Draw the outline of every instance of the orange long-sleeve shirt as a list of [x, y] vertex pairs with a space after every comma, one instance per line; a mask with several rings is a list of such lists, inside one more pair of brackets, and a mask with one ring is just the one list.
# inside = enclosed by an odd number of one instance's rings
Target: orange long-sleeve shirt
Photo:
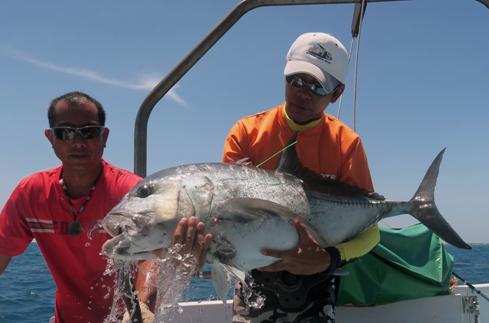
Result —
[[[235, 162], [247, 156], [255, 166], [267, 160], [270, 156], [284, 148], [297, 131], [297, 139], [296, 148], [299, 159], [304, 166], [318, 173], [328, 175], [334, 175], [339, 181], [363, 188], [369, 191], [373, 191], [373, 186], [365, 152], [359, 136], [345, 124], [333, 117], [326, 114], [319, 120], [305, 126], [298, 125], [289, 119], [285, 111], [284, 103], [270, 110], [252, 115], [239, 120], [230, 131], [225, 141], [222, 161], [228, 163]], [[346, 261], [360, 256], [371, 250], [380, 239], [378, 227], [374, 226], [353, 239], [337, 246], [342, 259]], [[280, 158], [279, 154], [259, 167], [267, 169], [277, 169]]]

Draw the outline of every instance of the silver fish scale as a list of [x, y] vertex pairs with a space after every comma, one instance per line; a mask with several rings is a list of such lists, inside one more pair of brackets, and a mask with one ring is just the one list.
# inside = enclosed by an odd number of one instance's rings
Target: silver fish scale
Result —
[[190, 169], [179, 169], [179, 173], [183, 174], [187, 173], [190, 176], [199, 176], [206, 177], [211, 181], [214, 186], [214, 197], [213, 204], [218, 205], [234, 198], [249, 198], [267, 200], [287, 207], [300, 216], [307, 217], [309, 214], [309, 204], [300, 180], [295, 177], [277, 172], [258, 169], [250, 167], [246, 167], [229, 164], [198, 164]]
[[319, 236], [324, 239], [321, 243], [323, 247], [336, 245], [349, 240], [372, 226], [382, 219], [396, 215], [408, 213], [412, 207], [411, 203], [405, 202], [372, 200], [364, 197], [360, 198], [343, 199], [332, 196], [320, 194], [308, 194], [309, 201], [311, 212], [308, 222], [316, 229]]

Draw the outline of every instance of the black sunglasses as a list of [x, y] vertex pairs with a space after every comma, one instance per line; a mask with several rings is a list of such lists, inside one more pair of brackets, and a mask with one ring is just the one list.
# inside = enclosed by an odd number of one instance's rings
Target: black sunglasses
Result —
[[286, 79], [287, 83], [294, 87], [302, 89], [307, 86], [308, 89], [314, 94], [318, 96], [322, 97], [326, 96], [332, 92], [328, 93], [319, 83], [314, 81], [312, 82], [307, 82], [297, 75], [288, 75], [290, 76], [286, 76]]
[[102, 126], [85, 126], [83, 127], [77, 127], [79, 128], [71, 127], [54, 127], [50, 128], [51, 131], [56, 138], [63, 141], [71, 140], [75, 139], [77, 133], [84, 140], [90, 139], [99, 138], [103, 131], [104, 127]]

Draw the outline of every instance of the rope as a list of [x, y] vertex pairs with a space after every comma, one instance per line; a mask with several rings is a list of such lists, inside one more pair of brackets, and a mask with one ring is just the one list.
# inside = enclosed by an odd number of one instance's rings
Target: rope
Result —
[[[337, 116], [336, 116], [339, 121], [340, 119], [342, 106], [343, 100], [344, 95], [341, 95], [339, 100], [339, 104], [337, 112]], [[354, 40], [353, 36], [352, 38], [349, 49], [348, 56], [348, 65], [350, 65], [351, 58], [354, 41]]]
[[485, 300], [489, 302], [489, 297], [483, 293], [483, 292], [479, 290], [474, 286], [459, 275], [457, 273], [453, 272], [452, 273], [453, 275], [464, 282], [467, 286], [477, 294], [484, 298]]
[[356, 133], [356, 124], [357, 96], [357, 89], [358, 77], [359, 57], [360, 43], [362, 34], [363, 18], [365, 7], [365, 0], [362, 0], [360, 16], [359, 25], [358, 39], [356, 49], [356, 54], [355, 71], [354, 75], [355, 75], [353, 91], [353, 129]]
[[[352, 38], [348, 54], [348, 66], [350, 63], [353, 51], [353, 47], [355, 38], [359, 38], [356, 43], [355, 58], [355, 65], [353, 85], [353, 130], [356, 131], [357, 97], [358, 76], [359, 62], [359, 55], [361, 35], [363, 20], [364, 13], [366, 6], [365, 0], [362, 0], [359, 19], [359, 25], [357, 37], [353, 36]], [[339, 105], [337, 112], [337, 119], [340, 119], [343, 100], [343, 94], [340, 98]]]

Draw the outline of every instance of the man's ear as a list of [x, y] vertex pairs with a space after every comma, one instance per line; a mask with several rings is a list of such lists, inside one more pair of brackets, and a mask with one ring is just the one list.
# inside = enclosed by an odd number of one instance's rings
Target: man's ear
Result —
[[335, 90], [332, 97], [331, 101], [332, 103], [336, 102], [336, 101], [342, 94], [345, 88], [345, 86], [344, 84], [340, 84]]
[[52, 131], [49, 129], [45, 129], [44, 132], [45, 136], [51, 144], [53, 147], [54, 143], [54, 139]]
[[103, 129], [102, 140], [105, 148], [106, 145], [106, 141], [107, 142], [110, 131], [109, 128], [105, 128]]

